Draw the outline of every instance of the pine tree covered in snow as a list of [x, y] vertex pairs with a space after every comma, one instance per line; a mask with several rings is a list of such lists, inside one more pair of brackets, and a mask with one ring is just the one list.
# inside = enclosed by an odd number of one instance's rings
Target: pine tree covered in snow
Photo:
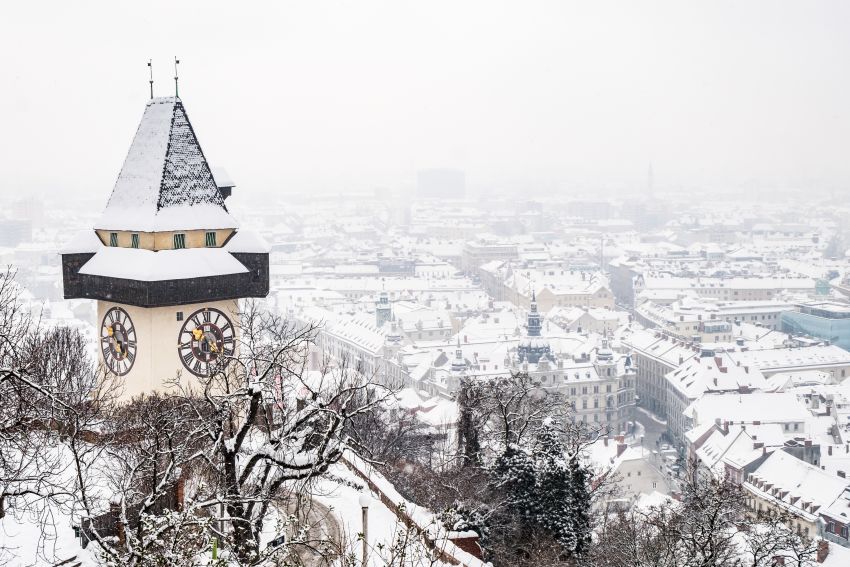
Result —
[[528, 452], [516, 446], [511, 446], [496, 461], [492, 471], [492, 484], [494, 489], [503, 494], [505, 508], [512, 517], [519, 518], [523, 524], [533, 522], [537, 516], [539, 507], [537, 500], [536, 478], [537, 474], [534, 461]]
[[575, 555], [581, 555], [591, 546], [591, 519], [590, 515], [592, 500], [589, 488], [591, 478], [589, 471], [580, 460], [579, 455], [573, 453], [569, 460], [570, 482], [570, 497], [567, 501], [571, 504], [569, 512], [572, 531], [572, 542], [573, 547], [569, 548]]
[[582, 555], [590, 543], [591, 524], [590, 519], [591, 497], [588, 485], [590, 475], [577, 454], [570, 455], [557, 422], [547, 419], [536, 432], [528, 447], [510, 445], [491, 467], [491, 489], [501, 498], [502, 508], [491, 517], [495, 537], [509, 537], [518, 542], [529, 541], [531, 534], [545, 532], [560, 545], [564, 556]]
[[538, 511], [536, 521], [543, 527], [549, 531], [565, 550], [575, 551], [577, 538], [575, 533], [572, 516], [577, 506], [573, 499], [572, 476], [564, 446], [558, 434], [553, 428], [551, 423], [545, 423], [536, 436], [535, 458], [536, 498]]

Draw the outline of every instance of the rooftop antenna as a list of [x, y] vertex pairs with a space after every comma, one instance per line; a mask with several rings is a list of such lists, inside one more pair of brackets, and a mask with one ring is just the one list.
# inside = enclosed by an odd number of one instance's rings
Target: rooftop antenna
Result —
[[152, 59], [149, 59], [147, 65], [149, 68], [149, 74], [150, 96], [152, 100], [154, 97], [153, 89], [153, 85], [154, 81], [153, 82], [152, 67]]
[[175, 97], [179, 99], [178, 80], [178, 66], [180, 62], [175, 55], [174, 60], [174, 65], [175, 73], [174, 77], [175, 85]]

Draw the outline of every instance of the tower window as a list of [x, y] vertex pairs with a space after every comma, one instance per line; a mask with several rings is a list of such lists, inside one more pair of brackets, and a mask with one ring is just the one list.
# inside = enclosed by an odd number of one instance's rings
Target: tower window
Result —
[[208, 231], [205, 235], [205, 243], [206, 247], [216, 247], [216, 233], [213, 231]]
[[176, 320], [179, 321], [183, 321], [184, 319], [184, 315], [182, 311], [178, 311], [177, 313], [176, 311]]
[[135, 233], [131, 234], [131, 248], [139, 248], [139, 234]]
[[186, 237], [185, 233], [177, 233], [173, 235], [173, 249], [182, 249], [186, 248]]
[[118, 245], [118, 234], [115, 232], [111, 232], [110, 235], [110, 246], [113, 247], [117, 247]]

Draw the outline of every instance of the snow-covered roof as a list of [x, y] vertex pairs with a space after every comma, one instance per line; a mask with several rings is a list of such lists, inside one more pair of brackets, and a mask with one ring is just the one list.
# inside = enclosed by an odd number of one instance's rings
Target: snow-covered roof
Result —
[[[781, 450], [776, 450], [752, 473], [752, 479], [745, 483], [746, 488], [762, 497], [782, 502], [785, 507], [791, 507], [800, 515], [805, 517], [813, 509], [819, 508], [821, 512], [826, 512], [847, 489], [849, 481], [832, 475]], [[810, 503], [809, 510], [804, 510], [801, 506], [805, 503]]]
[[744, 366], [724, 366], [721, 357], [691, 357], [684, 361], [679, 367], [665, 375], [666, 380], [675, 388], [690, 399], [696, 399], [704, 393], [730, 391], [737, 392], [743, 389], [755, 389], [764, 390], [767, 385], [764, 375], [756, 368], [751, 368]]
[[258, 232], [251, 230], [245, 230], [243, 229], [236, 232], [227, 243], [224, 247], [227, 251], [237, 253], [269, 253], [271, 249], [269, 245], [266, 241]]
[[152, 98], [148, 103], [104, 213], [95, 224], [95, 229], [141, 231], [146, 232], [183, 230], [238, 228], [238, 223], [229, 213], [180, 99], [175, 97]]
[[213, 175], [214, 179], [216, 183], [219, 188], [228, 187], [235, 187], [235, 183], [232, 179], [224, 167], [211, 167], [211, 171]]
[[102, 247], [102, 243], [94, 230], [89, 229], [85, 230], [77, 231], [71, 239], [61, 250], [61, 254], [93, 253]]
[[724, 354], [735, 363], [756, 367], [764, 371], [797, 372], [812, 368], [817, 369], [826, 366], [840, 366], [850, 364], [850, 353], [836, 345], [816, 345], [802, 348], [788, 348], [744, 351]]
[[142, 281], [160, 281], [243, 273], [248, 269], [223, 248], [196, 248], [155, 251], [118, 247], [103, 247], [79, 270], [80, 274], [101, 276]]
[[717, 419], [734, 423], [752, 423], [756, 421], [763, 423], [776, 423], [805, 422], [810, 415], [804, 404], [793, 393], [776, 393], [754, 392], [749, 394], [727, 393], [723, 394], [719, 393], [706, 394], [688, 406], [684, 412], [686, 416], [691, 417], [696, 425], [709, 421], [713, 422]]

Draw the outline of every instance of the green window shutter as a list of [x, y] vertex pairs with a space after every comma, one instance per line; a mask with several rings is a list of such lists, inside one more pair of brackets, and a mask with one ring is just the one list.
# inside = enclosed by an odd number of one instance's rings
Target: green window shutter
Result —
[[118, 237], [117, 233], [113, 232], [111, 233], [110, 234], [110, 246], [113, 247], [117, 247], [118, 245]]
[[185, 238], [185, 234], [180, 233], [178, 234], [174, 234], [173, 239], [173, 249], [182, 249], [186, 247]]
[[139, 234], [132, 234], [131, 237], [131, 247], [134, 248], [139, 248]]
[[214, 232], [206, 232], [206, 247], [216, 247], [216, 233]]

